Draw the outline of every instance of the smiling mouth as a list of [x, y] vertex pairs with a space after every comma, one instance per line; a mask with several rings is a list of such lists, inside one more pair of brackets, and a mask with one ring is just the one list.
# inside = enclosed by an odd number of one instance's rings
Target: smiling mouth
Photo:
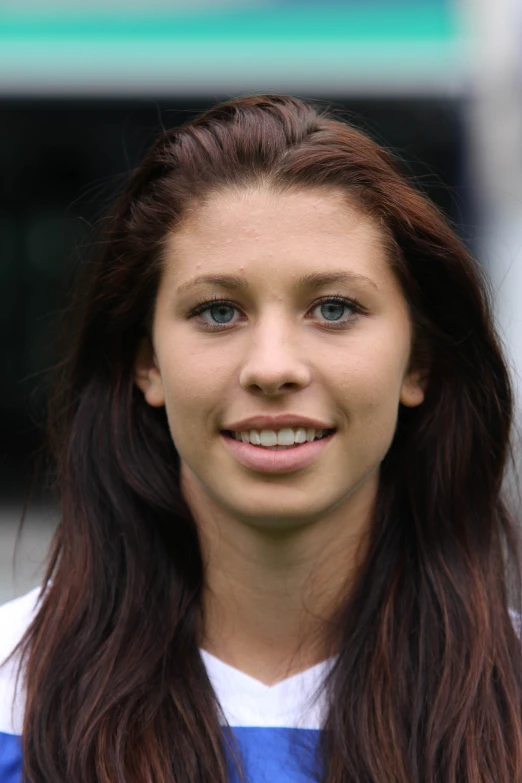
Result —
[[[264, 446], [260, 444], [252, 444], [250, 443], [244, 444], [256, 448], [266, 450], [286, 450], [295, 449], [301, 446], [304, 446], [326, 438], [335, 433], [336, 429], [328, 429], [323, 431], [323, 435], [318, 438], [317, 437], [312, 441], [306, 441], [303, 443], [295, 443], [290, 445], [286, 445]], [[236, 441], [241, 442], [235, 436], [233, 431], [223, 430], [222, 434]]]

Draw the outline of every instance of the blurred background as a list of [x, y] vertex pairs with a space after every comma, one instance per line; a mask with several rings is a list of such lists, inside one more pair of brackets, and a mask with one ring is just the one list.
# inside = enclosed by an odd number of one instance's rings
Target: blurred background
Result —
[[522, 2], [516, 0], [220, 0], [15, 0], [0, 0], [0, 323], [3, 330], [0, 395], [0, 604], [38, 584], [57, 513], [44, 489], [38, 482], [15, 553], [16, 532], [41, 442], [48, 369], [55, 360], [56, 319], [66, 300], [72, 275], [92, 236], [92, 229], [162, 126], [177, 125], [220, 100], [256, 92], [282, 92], [327, 102], [400, 156], [407, 170], [447, 214], [489, 274], [499, 327], [514, 373], [519, 397], [522, 349]]

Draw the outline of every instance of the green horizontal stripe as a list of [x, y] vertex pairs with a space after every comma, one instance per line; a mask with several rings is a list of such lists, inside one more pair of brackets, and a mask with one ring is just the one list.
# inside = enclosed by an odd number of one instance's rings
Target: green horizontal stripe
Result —
[[369, 4], [358, 6], [324, 6], [320, 8], [266, 8], [211, 10], [184, 12], [138, 14], [126, 13], [125, 18], [112, 13], [88, 14], [79, 10], [76, 14], [38, 13], [0, 11], [0, 41], [27, 39], [51, 39], [170, 40], [188, 40], [193, 39], [213, 41], [224, 37], [242, 42], [246, 40], [298, 40], [302, 39], [371, 41], [388, 40], [449, 40], [457, 35], [456, 23], [447, 5], [438, 3], [387, 3], [381, 5]]

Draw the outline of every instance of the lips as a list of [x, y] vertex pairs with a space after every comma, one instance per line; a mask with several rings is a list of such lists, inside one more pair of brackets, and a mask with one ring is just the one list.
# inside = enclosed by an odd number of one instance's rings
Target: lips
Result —
[[263, 448], [241, 441], [222, 433], [224, 445], [234, 459], [244, 467], [256, 472], [269, 473], [289, 473], [311, 467], [315, 462], [320, 460], [321, 455], [328, 450], [334, 438], [334, 432], [324, 437], [313, 441], [297, 445], [293, 448], [278, 450]]
[[261, 415], [253, 416], [239, 420], [226, 424], [222, 431], [243, 431], [252, 429], [259, 430], [267, 429], [276, 431], [285, 428], [297, 428], [299, 427], [328, 430], [334, 429], [331, 423], [326, 422], [313, 418], [297, 414], [281, 414], [277, 415]]

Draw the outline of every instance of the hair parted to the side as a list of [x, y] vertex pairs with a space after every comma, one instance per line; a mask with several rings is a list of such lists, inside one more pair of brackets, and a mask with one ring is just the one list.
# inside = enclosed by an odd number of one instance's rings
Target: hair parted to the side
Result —
[[390, 256], [411, 309], [415, 335], [412, 361], [430, 373], [425, 402], [417, 408], [401, 408], [395, 438], [382, 466], [371, 544], [355, 585], [335, 618], [341, 649], [327, 684], [330, 705], [323, 736], [324, 780], [330, 783], [507, 783], [522, 781], [522, 672], [520, 647], [508, 610], [508, 568], [519, 596], [519, 560], [515, 527], [502, 500], [501, 487], [508, 457], [513, 398], [506, 366], [494, 331], [486, 287], [476, 263], [436, 207], [408, 181], [391, 155], [363, 133], [323, 109], [285, 95], [261, 95], [229, 100], [180, 127], [163, 132], [131, 179], [106, 223], [96, 256], [86, 264], [71, 309], [75, 314], [66, 360], [60, 364], [50, 405], [50, 440], [62, 517], [53, 544], [42, 603], [21, 647], [28, 695], [23, 733], [24, 774], [29, 783], [226, 783], [227, 765], [216, 700], [197, 648], [203, 569], [196, 528], [179, 490], [179, 459], [169, 433], [164, 410], [148, 407], [133, 381], [133, 357], [153, 310], [167, 232], [175, 231], [188, 205], [222, 188], [263, 184], [275, 189], [335, 188], [378, 221], [389, 240]]

